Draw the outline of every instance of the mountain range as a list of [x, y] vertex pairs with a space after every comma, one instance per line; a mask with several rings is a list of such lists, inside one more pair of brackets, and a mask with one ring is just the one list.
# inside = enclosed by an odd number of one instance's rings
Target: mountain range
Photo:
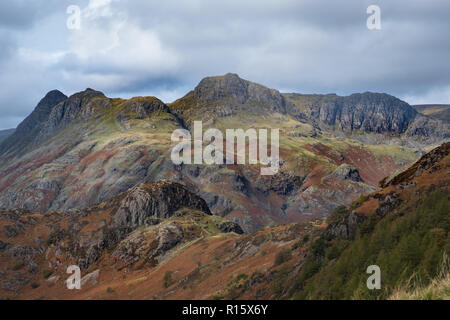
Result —
[[[193, 90], [172, 103], [165, 103], [156, 97], [110, 98], [92, 88], [69, 96], [55, 90], [48, 92], [34, 110], [16, 129], [1, 133], [0, 154], [0, 298], [51, 299], [359, 299], [396, 298], [422, 294], [421, 287], [441, 299], [448, 291], [449, 225], [450, 125], [441, 106], [413, 106], [388, 94], [365, 92], [349, 96], [285, 93], [245, 80], [234, 73], [202, 79]], [[172, 134], [175, 129], [193, 130], [193, 121], [202, 121], [204, 129], [280, 129], [280, 170], [273, 176], [261, 176], [260, 165], [226, 164], [219, 165], [187, 164], [176, 165], [171, 160]], [[375, 264], [383, 271], [383, 290], [370, 291], [366, 286], [366, 267]], [[65, 283], [68, 265], [80, 266], [82, 290], [67, 290]], [[416, 292], [406, 285], [414, 278]]]
[[[189, 93], [169, 105], [154, 97], [138, 97], [130, 99], [109, 98], [99, 91], [88, 89], [68, 97], [57, 90], [51, 91], [40, 101], [32, 113], [0, 145], [0, 206], [6, 209], [20, 208], [34, 211], [80, 209], [109, 199], [141, 183], [169, 180], [180, 182], [205, 200], [212, 213], [236, 222], [248, 233], [269, 225], [305, 221], [326, 216], [340, 205], [347, 205], [361, 194], [377, 190], [379, 181], [405, 169], [427, 151], [450, 137], [449, 123], [419, 113], [408, 104], [390, 95], [366, 92], [343, 97], [332, 94], [326, 95], [288, 94], [242, 79], [236, 73], [205, 78]], [[213, 128], [279, 128], [281, 168], [276, 175], [267, 177], [259, 174], [258, 165], [174, 165], [170, 159], [171, 133], [178, 128], [191, 129], [192, 122], [197, 120], [203, 121], [203, 129]]]

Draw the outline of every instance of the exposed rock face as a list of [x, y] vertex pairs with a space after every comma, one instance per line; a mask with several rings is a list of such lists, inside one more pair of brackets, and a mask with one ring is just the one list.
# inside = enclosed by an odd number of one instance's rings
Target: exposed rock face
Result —
[[383, 217], [389, 212], [391, 212], [400, 205], [402, 201], [397, 193], [391, 192], [390, 194], [384, 195], [376, 196], [379, 200], [379, 206], [376, 210], [377, 215]]
[[222, 102], [226, 101], [241, 104], [258, 104], [269, 107], [272, 111], [285, 112], [285, 107], [286, 103], [284, 98], [279, 91], [265, 87], [264, 86], [241, 79], [238, 75], [229, 73], [223, 76], [204, 78], [195, 89], [193, 95], [199, 105], [204, 104]]
[[358, 169], [350, 165], [346, 164], [341, 164], [333, 173], [333, 175], [337, 178], [343, 180], [351, 180], [355, 182], [362, 182]]
[[[242, 79], [238, 75], [229, 73], [223, 76], [204, 78], [193, 91], [179, 101], [174, 108], [174, 112], [187, 117], [187, 124], [191, 122], [191, 118], [200, 116], [200, 112], [206, 112], [205, 106], [211, 106], [207, 110], [214, 113], [216, 117], [228, 117], [236, 114], [237, 110], [257, 110], [263, 113], [267, 111], [288, 114], [312, 124], [316, 128], [322, 128], [326, 130], [337, 130], [349, 133], [355, 132], [400, 135], [405, 133], [409, 136], [423, 143], [442, 141], [450, 136], [450, 129], [448, 123], [422, 116], [415, 109], [405, 102], [388, 94], [367, 92], [348, 96], [338, 96], [334, 94], [320, 95], [282, 94], [276, 90]], [[184, 104], [192, 98], [195, 102], [196, 106], [201, 108], [196, 112], [177, 109], [180, 105]]]
[[222, 232], [227, 233], [233, 232], [237, 234], [243, 234], [244, 232], [240, 226], [236, 223], [231, 221], [227, 222], [225, 222], [220, 224], [218, 227]]
[[[78, 262], [80, 266], [86, 267], [99, 258], [104, 249], [112, 247], [122, 240], [130, 233], [141, 226], [150, 226], [154, 224], [156, 218], [170, 218], [178, 209], [187, 208], [200, 211], [207, 215], [212, 215], [203, 199], [192, 193], [184, 186], [178, 183], [169, 181], [159, 181], [153, 183], [141, 184], [120, 195], [115, 197], [101, 205], [89, 208], [73, 216], [69, 225], [69, 230], [61, 233], [61, 237], [70, 237], [70, 244], [66, 249], [74, 255], [79, 257]], [[160, 254], [169, 247], [175, 245], [182, 235], [174, 227], [168, 226], [161, 229], [159, 238], [160, 250], [156, 254]], [[81, 219], [98, 214], [101, 210], [108, 210], [111, 222], [102, 224], [90, 233], [81, 235], [80, 231], [86, 226]]]
[[296, 191], [300, 188], [306, 178], [295, 175], [293, 172], [286, 171], [282, 171], [274, 175], [266, 178], [263, 177], [259, 179], [256, 185], [258, 189], [262, 191], [267, 196], [271, 190], [272, 191], [280, 195], [288, 195]]
[[[108, 249], [111, 257], [125, 266], [131, 266], [138, 262], [155, 266], [168, 256], [166, 254], [180, 246], [209, 235], [234, 232], [239, 234], [243, 233], [242, 229], [234, 222], [218, 217], [212, 216], [204, 200], [179, 183], [168, 181], [161, 181], [153, 183], [141, 184], [109, 200], [82, 210], [72, 210], [61, 212], [32, 213], [26, 210], [18, 210], [1, 212], [0, 217], [3, 228], [0, 232], [0, 263], [4, 261], [4, 256], [15, 262], [15, 268], [20, 271], [20, 277], [15, 278], [9, 273], [6, 281], [2, 281], [4, 290], [16, 292], [29, 282], [21, 282], [37, 273], [43, 259], [47, 274], [61, 269], [63, 262], [67, 258], [84, 270], [93, 265]], [[82, 277], [82, 285], [87, 287], [97, 284], [100, 272], [98, 269]], [[30, 231], [35, 238], [31, 241], [24, 242], [16, 236], [19, 231], [24, 238]], [[58, 277], [46, 280], [46, 287], [58, 285]], [[32, 230], [39, 230], [39, 235], [31, 231]], [[13, 233], [13, 227], [18, 230]]]
[[2, 251], [6, 249], [11, 245], [0, 240], [0, 251]]
[[[444, 170], [449, 166], [441, 166], [439, 163], [450, 154], [450, 141], [435, 149], [425, 155], [410, 168], [396, 176], [386, 184], [383, 188], [391, 186], [402, 187], [401, 189], [415, 188], [417, 184], [411, 181], [417, 177], [423, 176], [425, 172], [432, 174], [440, 170]], [[357, 210], [350, 210], [344, 207], [339, 207], [329, 219], [329, 224], [324, 234], [325, 238], [334, 238], [353, 239], [358, 226], [368, 219], [368, 216], [357, 212]], [[374, 211], [378, 217], [383, 217], [394, 212], [404, 202], [398, 193], [392, 191], [387, 193], [382, 192], [373, 194], [369, 196], [368, 200], [377, 200], [378, 204]]]
[[53, 90], [46, 94], [46, 95], [39, 103], [33, 112], [18, 126], [17, 131], [18, 134], [23, 134], [27, 133], [43, 123], [48, 120], [48, 118], [52, 111], [53, 107], [67, 99], [67, 96], [57, 90]]
[[409, 126], [405, 133], [407, 136], [412, 138], [421, 142], [432, 141], [437, 141], [446, 140], [450, 139], [450, 122], [446, 122], [421, 115], [417, 115], [414, 120]]
[[353, 94], [349, 96], [343, 97], [335, 95], [299, 95], [293, 94], [288, 96], [290, 99], [306, 108], [307, 113], [313, 118], [319, 120], [324, 124], [333, 127], [337, 126], [341, 130], [349, 132], [356, 130], [361, 130], [366, 132], [387, 133], [400, 134], [406, 131], [409, 125], [414, 119], [417, 113], [410, 105], [392, 96], [385, 94], [367, 92], [362, 94]]
[[160, 181], [149, 184], [142, 184], [130, 189], [125, 197], [121, 202], [119, 208], [112, 218], [113, 222], [116, 226], [132, 228], [133, 229], [146, 224], [147, 218], [168, 218], [176, 211], [182, 207], [186, 207], [199, 210], [211, 215], [207, 204], [203, 199], [188, 191], [186, 187], [176, 182]]
[[365, 216], [355, 214], [355, 212], [351, 212], [342, 216], [339, 220], [334, 223], [330, 224], [324, 234], [325, 237], [339, 238], [349, 240], [354, 238], [357, 230], [357, 227], [367, 219]]
[[232, 99], [243, 104], [249, 99], [248, 88], [248, 83], [234, 74], [228, 74], [222, 77], [210, 77], [202, 79], [198, 86], [194, 89], [194, 96], [198, 103], [202, 104], [214, 102], [226, 99]]
[[77, 93], [68, 98], [63, 94], [56, 90], [50, 92], [43, 98], [35, 109], [18, 127], [15, 132], [0, 145], [0, 154], [4, 154], [8, 152], [16, 150], [19, 154], [26, 150], [36, 147], [44, 142], [58, 130], [62, 129], [73, 122], [80, 121], [93, 117], [97, 109], [101, 109], [110, 107], [110, 100], [104, 96], [101, 92], [90, 89], [86, 89], [85, 91]]
[[[66, 100], [56, 105], [51, 111], [47, 119], [43, 125], [36, 139], [38, 142], [42, 142], [52, 134], [55, 130], [63, 128], [75, 121], [81, 121], [94, 115], [95, 108], [106, 108], [110, 106], [110, 101], [105, 97], [103, 93], [88, 88], [85, 91], [74, 94]], [[96, 100], [94, 105], [94, 98], [101, 98]]]
[[419, 112], [432, 118], [444, 121], [445, 122], [450, 123], [450, 105], [440, 104], [434, 104], [436, 105], [430, 104], [432, 105], [413, 105], [414, 108]]
[[180, 242], [183, 237], [183, 233], [180, 227], [175, 223], [171, 223], [164, 226], [158, 230], [158, 234], [156, 240], [158, 242], [158, 246], [153, 256], [156, 256], [162, 254], [176, 246]]
[[96, 270], [84, 276], [83, 277], [81, 280], [81, 287], [85, 286], [86, 284], [91, 286], [97, 284], [100, 271], [99, 269]]

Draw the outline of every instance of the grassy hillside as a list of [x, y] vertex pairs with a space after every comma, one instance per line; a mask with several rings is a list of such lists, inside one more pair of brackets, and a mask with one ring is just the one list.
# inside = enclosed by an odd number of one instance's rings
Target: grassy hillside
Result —
[[395, 290], [389, 299], [394, 300], [450, 300], [450, 268], [449, 261], [446, 256], [443, 260], [442, 268], [438, 276], [431, 281], [428, 285], [424, 286], [420, 284], [408, 282], [406, 286]]
[[[312, 245], [313, 250], [303, 271], [298, 279], [296, 286], [302, 290], [292, 296], [299, 299], [385, 299], [391, 296], [396, 289], [409, 283], [407, 290], [428, 285], [440, 274], [440, 265], [449, 263], [448, 257], [450, 253], [450, 239], [449, 235], [450, 225], [450, 204], [448, 195], [437, 189], [433, 191], [427, 191], [420, 197], [402, 205], [395, 211], [381, 218], [374, 212], [358, 228], [355, 239], [346, 239], [323, 236]], [[366, 284], [367, 275], [364, 270], [370, 265], [377, 265], [381, 268], [382, 278], [382, 289], [371, 291], [367, 289]], [[329, 219], [331, 229], [340, 223], [342, 216], [349, 215], [350, 211], [346, 208], [340, 206]]]
[[[327, 229], [311, 243], [306, 260], [293, 285], [284, 296], [296, 299], [386, 299], [390, 297], [418, 296], [425, 292], [441, 290], [447, 276], [450, 252], [450, 206], [449, 185], [450, 165], [450, 143], [445, 143], [423, 157], [410, 168], [386, 183], [384, 189], [366, 196], [362, 196], [348, 207], [340, 206], [327, 218]], [[369, 276], [366, 272], [367, 266], [376, 265], [381, 268], [381, 290], [368, 290], [366, 281]]]

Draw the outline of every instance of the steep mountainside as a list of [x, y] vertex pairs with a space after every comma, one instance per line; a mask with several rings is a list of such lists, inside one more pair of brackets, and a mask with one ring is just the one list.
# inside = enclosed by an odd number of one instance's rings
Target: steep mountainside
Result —
[[[450, 245], [450, 143], [446, 143], [424, 156], [408, 170], [390, 180], [383, 189], [362, 197], [347, 207], [340, 206], [328, 219], [265, 228], [250, 234], [244, 234], [238, 225], [219, 217], [211, 215], [203, 199], [190, 192], [181, 184], [165, 181], [139, 185], [111, 199], [83, 210], [35, 213], [20, 209], [4, 211], [0, 215], [0, 277], [1, 283], [0, 296], [6, 298], [47, 299], [283, 299], [298, 298], [341, 299], [364, 298], [374, 299], [396, 297], [396, 288], [401, 288], [409, 282], [412, 286], [425, 285], [438, 276], [443, 266], [449, 263]], [[67, 266], [80, 264], [82, 277], [80, 290], [68, 290], [65, 283]], [[365, 271], [369, 265], [378, 265], [382, 271], [381, 290], [369, 290], [365, 284], [369, 275]], [[449, 298], [448, 293], [444, 292], [437, 298]]]
[[[68, 97], [57, 91], [50, 92], [11, 137], [0, 144], [0, 207], [8, 209], [21, 208], [33, 211], [81, 209], [106, 200], [138, 184], [166, 179], [180, 182], [204, 198], [212, 213], [238, 222], [245, 231], [253, 231], [268, 225], [311, 220], [325, 216], [339, 205], [348, 204], [362, 194], [375, 190], [380, 180], [405, 168], [436, 143], [448, 138], [448, 124], [420, 115], [406, 103], [385, 94], [364, 93], [348, 97], [284, 94], [240, 78], [234, 74], [204, 78], [194, 90], [168, 106], [154, 97], [137, 97], [129, 100], [108, 98], [103, 93], [90, 89]], [[174, 165], [170, 157], [172, 131], [181, 128], [190, 128], [194, 120], [203, 120], [203, 130], [213, 127], [225, 132], [226, 129], [279, 128], [281, 168], [275, 176], [260, 176], [260, 165]]]
[[0, 130], [0, 143], [7, 138], [12, 135], [15, 131], [15, 129], [8, 129], [6, 130]]
[[[409, 292], [427, 286], [430, 282], [436, 283], [434, 279], [448, 279], [450, 261], [450, 143], [447, 142], [423, 157], [409, 169], [390, 180], [382, 190], [362, 198], [348, 207], [339, 207], [328, 219], [328, 226], [324, 233], [311, 245], [312, 251], [307, 258], [303, 268], [289, 294], [295, 298], [321, 299], [382, 298], [396, 297], [396, 290], [404, 288]], [[378, 265], [381, 271], [381, 290], [367, 290], [365, 281], [368, 276], [365, 271], [369, 265]], [[450, 299], [450, 295], [448, 291], [430, 298]]]
[[37, 144], [36, 137], [42, 131], [46, 128], [48, 119], [54, 107], [61, 102], [68, 98], [58, 90], [54, 90], [49, 92], [38, 104], [34, 110], [17, 128], [14, 133], [3, 142], [0, 146], [0, 154], [6, 154], [14, 150], [15, 151], [20, 154], [25, 153], [30, 146]]
[[304, 110], [311, 117], [318, 120], [323, 124], [349, 132], [359, 130], [366, 132], [400, 134], [405, 132], [418, 113], [410, 106], [406, 103], [390, 95], [366, 92], [362, 94], [354, 94], [350, 96], [344, 97], [333, 95], [310, 95], [288, 94], [285, 96], [293, 102], [299, 110]]
[[440, 104], [429, 104], [425, 105], [415, 105], [413, 106], [416, 110], [424, 115], [447, 122], [447, 123], [450, 122], [450, 105]]

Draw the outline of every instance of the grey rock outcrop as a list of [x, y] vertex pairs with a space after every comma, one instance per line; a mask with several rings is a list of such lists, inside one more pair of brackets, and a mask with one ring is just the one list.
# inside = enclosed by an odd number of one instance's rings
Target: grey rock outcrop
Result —
[[97, 284], [99, 275], [100, 273], [100, 269], [98, 269], [82, 277], [81, 282], [81, 286], [82, 288], [87, 285], [91, 286]]
[[345, 239], [347, 240], [352, 239], [355, 237], [358, 226], [368, 219], [363, 215], [356, 214], [353, 210], [352, 212], [343, 212], [337, 221], [335, 221], [328, 226], [324, 234], [324, 238], [339, 239]]
[[148, 218], [168, 218], [176, 211], [182, 207], [186, 207], [202, 211], [210, 215], [211, 213], [206, 203], [203, 199], [188, 191], [186, 187], [178, 183], [169, 181], [160, 181], [150, 184], [141, 184], [129, 190], [121, 202], [117, 211], [112, 218], [114, 226], [121, 227], [136, 228], [142, 225], [145, 225]]
[[119, 121], [124, 121], [132, 118], [139, 119], [143, 119], [148, 117], [152, 113], [156, 111], [166, 112], [170, 112], [167, 106], [163, 102], [156, 98], [148, 97], [138, 97], [132, 99], [124, 104], [122, 110], [118, 116]]
[[224, 222], [218, 225], [219, 230], [220, 230], [225, 233], [228, 233], [233, 232], [237, 234], [243, 234], [244, 232], [240, 226], [236, 223], [232, 221], [226, 221], [228, 222]]
[[[379, 93], [366, 92], [343, 97], [334, 94], [324, 95], [309, 95], [291, 94], [287, 95], [288, 99], [292, 100], [296, 106], [300, 105], [306, 109], [310, 117], [317, 120], [326, 125], [332, 127], [336, 127], [343, 131], [350, 132], [357, 130], [361, 130], [367, 132], [400, 134], [405, 132], [417, 115], [417, 111], [405, 102], [387, 94]], [[299, 111], [295, 108], [288, 111], [295, 116]]]
[[181, 228], [177, 224], [172, 222], [160, 228], [157, 235], [156, 241], [158, 242], [158, 246], [155, 251], [153, 256], [157, 256], [163, 254], [174, 247], [180, 242], [183, 237], [183, 233]]
[[[154, 220], [160, 218], [170, 218], [178, 209], [185, 208], [201, 211], [208, 215], [212, 215], [203, 199], [191, 192], [184, 186], [178, 183], [169, 181], [160, 181], [152, 183], [141, 184], [107, 201], [102, 208], [113, 208], [110, 214], [111, 221], [102, 228], [92, 231], [89, 235], [79, 233], [85, 225], [80, 219], [88, 217], [103, 209], [89, 208], [73, 215], [69, 230], [61, 234], [61, 238], [68, 237], [70, 245], [66, 248], [73, 256], [78, 256], [78, 265], [83, 268], [87, 267], [100, 257], [104, 249], [110, 248], [117, 244], [140, 226], [149, 226], [154, 225]], [[173, 228], [169, 227], [162, 230], [158, 239], [162, 250], [176, 242], [180, 234]]]
[[[43, 125], [36, 138], [36, 143], [41, 143], [57, 130], [65, 127], [71, 123], [77, 121], [81, 121], [89, 117], [93, 116], [95, 112], [95, 108], [106, 108], [110, 107], [110, 100], [104, 96], [102, 92], [97, 91], [88, 88], [84, 91], [75, 94], [69, 97], [69, 98], [53, 107], [47, 119]], [[94, 98], [99, 98], [93, 103]]]
[[286, 101], [279, 91], [242, 79], [236, 74], [229, 73], [223, 76], [209, 77], [203, 79], [194, 90], [193, 95], [199, 105], [220, 102], [228, 102], [241, 104], [258, 105], [267, 107], [272, 111], [285, 113]]
[[350, 180], [356, 182], [362, 182], [358, 169], [350, 165], [346, 164], [343, 164], [336, 168], [332, 174], [335, 177], [342, 180]]

